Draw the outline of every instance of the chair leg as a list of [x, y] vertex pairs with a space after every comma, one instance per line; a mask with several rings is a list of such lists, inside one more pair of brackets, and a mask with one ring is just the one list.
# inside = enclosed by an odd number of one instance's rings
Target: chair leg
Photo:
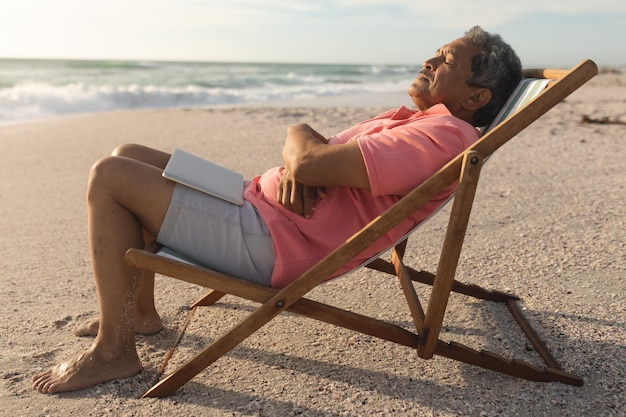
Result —
[[436, 276], [428, 306], [425, 319], [425, 340], [418, 350], [419, 356], [426, 359], [431, 358], [435, 351], [448, 301], [453, 284], [465, 234], [467, 227], [482, 165], [483, 156], [474, 150], [466, 153], [464, 158], [459, 183], [453, 205]]
[[581, 386], [585, 383], [580, 377], [549, 366], [541, 368], [521, 360], [517, 359], [508, 359], [488, 351], [477, 351], [461, 344], [454, 342], [447, 343], [442, 341], [438, 341], [435, 350], [435, 354], [465, 363], [509, 375], [533, 381], [550, 382], [559, 382], [576, 386]]
[[529, 341], [533, 346], [535, 350], [549, 367], [559, 370], [563, 370], [562, 369], [547, 347], [539, 337], [525, 317], [517, 305], [514, 300], [508, 300], [506, 304], [512, 316]]

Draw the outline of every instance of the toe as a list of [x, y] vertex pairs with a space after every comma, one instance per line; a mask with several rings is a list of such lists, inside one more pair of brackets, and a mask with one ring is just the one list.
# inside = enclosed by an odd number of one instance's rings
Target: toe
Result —
[[45, 385], [49, 380], [49, 375], [47, 374], [43, 374], [38, 376], [34, 380], [33, 387], [34, 389], [40, 392], [44, 392], [45, 386]]

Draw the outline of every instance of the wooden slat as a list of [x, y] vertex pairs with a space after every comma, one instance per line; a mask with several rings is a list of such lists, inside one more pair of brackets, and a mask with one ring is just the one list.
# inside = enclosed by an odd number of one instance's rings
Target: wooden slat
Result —
[[192, 308], [198, 306], [211, 306], [222, 298], [226, 295], [226, 293], [214, 290], [211, 290], [191, 305]]
[[423, 336], [424, 334], [424, 312], [416, 292], [409, 274], [402, 260], [402, 253], [395, 248], [392, 251], [392, 262], [395, 268], [397, 277], [398, 277], [406, 300], [414, 322], [418, 335]]
[[[466, 284], [454, 279], [452, 287], [452, 291], [461, 294], [467, 295], [475, 298], [497, 302], [505, 302], [508, 300], [519, 300], [519, 297], [513, 294], [495, 290], [489, 290], [474, 284]], [[412, 280], [423, 284], [432, 285], [435, 279], [435, 274], [422, 270], [418, 271], [406, 265], [405, 268], [408, 272]], [[380, 258], [376, 258], [365, 267], [396, 276], [394, 266], [389, 262]]]
[[529, 78], [550, 79], [557, 80], [562, 78], [570, 72], [570, 70], [564, 69], [557, 69], [535, 68], [530, 68], [528, 69], [524, 69], [522, 73], [522, 78]]
[[576, 386], [582, 386], [584, 382], [580, 377], [563, 371], [547, 367], [541, 368], [533, 365], [521, 360], [506, 358], [491, 352], [481, 351], [477, 351], [459, 343], [453, 342], [446, 343], [439, 340], [436, 350], [436, 354], [445, 357], [498, 372], [532, 381], [551, 382], [559, 382]]
[[470, 215], [484, 157], [474, 150], [465, 154], [462, 173], [452, 208], [436, 276], [428, 306], [424, 324], [426, 335], [419, 349], [419, 356], [426, 359], [431, 358], [434, 354], [453, 283]]
[[509, 300], [506, 304], [512, 316], [529, 341], [540, 356], [549, 367], [560, 370], [562, 369], [558, 362], [556, 360], [527, 320], [517, 305], [513, 300]]

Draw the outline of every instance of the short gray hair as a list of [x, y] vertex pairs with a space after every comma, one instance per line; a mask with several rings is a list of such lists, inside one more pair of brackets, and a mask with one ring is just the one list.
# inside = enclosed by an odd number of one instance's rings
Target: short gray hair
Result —
[[486, 32], [479, 26], [474, 26], [465, 33], [465, 38], [469, 39], [482, 47], [483, 52], [473, 57], [472, 64], [472, 74], [466, 82], [471, 86], [476, 87], [487, 88], [491, 91], [492, 97], [489, 103], [475, 112], [473, 124], [477, 126], [484, 126], [490, 123], [498, 113], [512, 92], [521, 80], [522, 70], [520, 59], [512, 48], [499, 35]]

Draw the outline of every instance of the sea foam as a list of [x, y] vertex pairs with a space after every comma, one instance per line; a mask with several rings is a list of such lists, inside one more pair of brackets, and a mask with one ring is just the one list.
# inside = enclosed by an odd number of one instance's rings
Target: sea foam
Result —
[[149, 108], [194, 107], [293, 100], [327, 96], [404, 90], [418, 69], [406, 66], [272, 64], [222, 63], [170, 63], [91, 61], [0, 60], [0, 121], [9, 121], [124, 109]]

